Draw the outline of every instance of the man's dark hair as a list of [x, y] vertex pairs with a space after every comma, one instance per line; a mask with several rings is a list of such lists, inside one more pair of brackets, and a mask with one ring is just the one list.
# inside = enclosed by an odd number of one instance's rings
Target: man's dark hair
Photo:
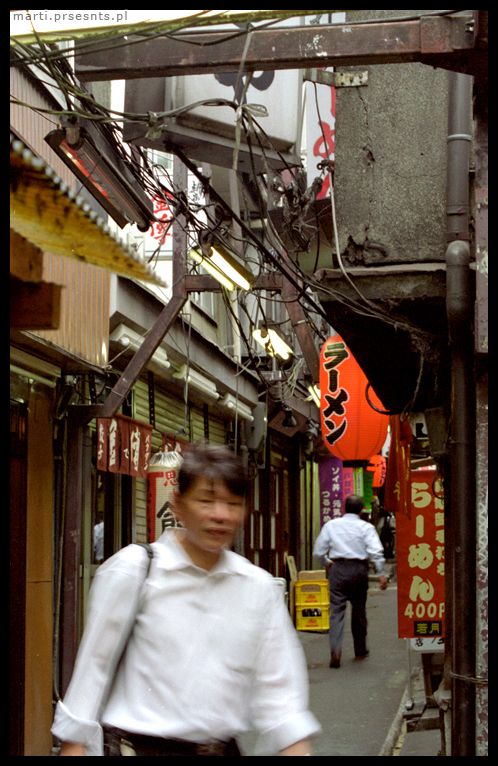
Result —
[[362, 511], [364, 507], [364, 500], [362, 497], [354, 495], [350, 495], [346, 498], [345, 505], [345, 513], [354, 513], [359, 515]]
[[230, 492], [239, 497], [245, 497], [248, 487], [248, 479], [245, 467], [241, 458], [228, 447], [222, 445], [204, 444], [188, 445], [185, 451], [178, 475], [178, 490], [180, 494], [185, 494], [198, 478], [205, 477], [215, 482], [222, 482]]

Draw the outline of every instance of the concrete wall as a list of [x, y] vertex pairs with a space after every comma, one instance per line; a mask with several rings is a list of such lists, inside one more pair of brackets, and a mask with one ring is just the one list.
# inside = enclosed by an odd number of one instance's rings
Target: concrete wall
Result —
[[[447, 106], [448, 102], [448, 71], [414, 63], [349, 68], [368, 72], [368, 84], [361, 87], [345, 87], [337, 89], [336, 150], [335, 184], [338, 232], [341, 252], [348, 265], [385, 265], [396, 263], [444, 260], [446, 243], [445, 235]], [[418, 15], [428, 11], [372, 11], [347, 12], [347, 21]]]

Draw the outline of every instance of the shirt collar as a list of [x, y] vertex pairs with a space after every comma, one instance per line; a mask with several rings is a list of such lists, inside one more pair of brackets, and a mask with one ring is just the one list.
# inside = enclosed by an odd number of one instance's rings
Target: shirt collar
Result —
[[194, 564], [183, 547], [178, 541], [177, 536], [183, 533], [181, 528], [166, 528], [158, 539], [155, 548], [157, 554], [157, 562], [160, 567], [171, 571], [192, 568], [205, 572], [209, 575], [226, 574], [244, 574], [245, 570], [244, 564], [245, 560], [240, 556], [231, 551], [226, 550], [222, 551], [220, 558], [216, 565], [210, 571], [203, 570]]

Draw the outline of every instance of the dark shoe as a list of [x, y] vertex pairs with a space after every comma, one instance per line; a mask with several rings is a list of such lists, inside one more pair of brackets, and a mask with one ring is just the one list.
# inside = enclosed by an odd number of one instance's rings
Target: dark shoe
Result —
[[366, 650], [364, 653], [354, 655], [356, 660], [361, 660], [366, 659], [369, 655], [369, 650]]
[[329, 666], [331, 668], [340, 668], [340, 655], [334, 654], [336, 653], [331, 653], [330, 661]]

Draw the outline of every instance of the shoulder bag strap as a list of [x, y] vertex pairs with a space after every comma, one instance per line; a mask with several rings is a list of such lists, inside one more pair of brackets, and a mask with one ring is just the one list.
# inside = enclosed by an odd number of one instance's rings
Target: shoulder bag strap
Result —
[[153, 549], [150, 543], [136, 543], [145, 549], [147, 553], [148, 557], [148, 564], [144, 579], [144, 580], [147, 579], [150, 569], [151, 564], [153, 557]]

